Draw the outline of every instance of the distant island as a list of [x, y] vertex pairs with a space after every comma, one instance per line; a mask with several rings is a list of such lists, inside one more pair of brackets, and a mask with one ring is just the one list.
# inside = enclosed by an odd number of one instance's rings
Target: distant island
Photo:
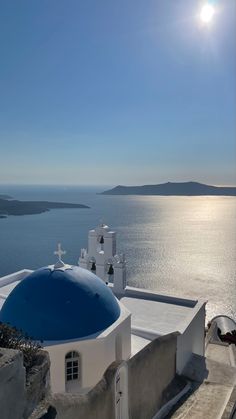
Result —
[[204, 195], [227, 196], [236, 196], [236, 187], [221, 187], [206, 185], [201, 183], [195, 182], [182, 182], [178, 183], [172, 182], [168, 182], [166, 183], [153, 185], [133, 186], [124, 186], [120, 185], [108, 190], [100, 193], [106, 195], [160, 195], [169, 196], [173, 195], [184, 196], [199, 196]]
[[0, 199], [13, 199], [11, 196], [4, 194], [0, 194]]
[[5, 218], [9, 215], [30, 215], [43, 213], [52, 209], [75, 208], [85, 209], [90, 207], [85, 205], [68, 203], [41, 201], [23, 201], [15, 200], [10, 197], [3, 199], [1, 194], [0, 199], [0, 217], [1, 219]]

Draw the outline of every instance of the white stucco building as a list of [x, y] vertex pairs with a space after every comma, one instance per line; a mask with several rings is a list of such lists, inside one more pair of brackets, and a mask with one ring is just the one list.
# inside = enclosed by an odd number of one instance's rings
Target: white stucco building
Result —
[[59, 247], [56, 253], [58, 257], [57, 263], [32, 272], [26, 269], [0, 278], [0, 320], [21, 329], [44, 347], [49, 352], [51, 364], [51, 385], [53, 393], [86, 393], [97, 384], [108, 367], [115, 361], [124, 361], [124, 367], [120, 374], [123, 379], [116, 379], [117, 394], [116, 399], [117, 403], [123, 400], [119, 417], [126, 418], [127, 390], [128, 373], [125, 369], [125, 363], [157, 338], [178, 331], [177, 343], [176, 372], [180, 374], [193, 354], [204, 355], [205, 301], [191, 300], [162, 295], [145, 290], [129, 287], [126, 283], [126, 263], [124, 255], [118, 255], [116, 249], [116, 233], [102, 224], [88, 233], [88, 250], [82, 248], [78, 266], [66, 265], [62, 260], [63, 251]]
[[127, 308], [118, 300], [104, 282], [91, 272], [77, 266], [66, 265], [61, 261], [62, 252], [59, 246], [59, 261], [55, 264], [32, 272], [26, 271], [10, 275], [0, 280], [1, 299], [5, 300], [0, 312], [0, 320], [13, 326], [23, 331], [34, 340], [39, 342], [49, 353], [51, 364], [50, 374], [52, 391], [56, 393], [65, 392], [76, 392], [85, 393], [95, 385], [101, 378], [108, 366], [115, 361], [129, 358], [131, 354], [131, 315]]
[[118, 254], [116, 250], [116, 232], [110, 230], [108, 226], [102, 223], [94, 229], [89, 231], [88, 238], [88, 249], [81, 249], [81, 255], [79, 259], [79, 265], [83, 268], [93, 271], [99, 277], [108, 284], [113, 283], [113, 291], [118, 294], [123, 293], [126, 286], [126, 262], [124, 254]]

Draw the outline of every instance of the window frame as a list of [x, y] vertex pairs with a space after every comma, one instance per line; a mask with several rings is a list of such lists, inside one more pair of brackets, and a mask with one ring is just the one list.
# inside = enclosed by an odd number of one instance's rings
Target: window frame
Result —
[[75, 350], [73, 350], [68, 352], [65, 356], [65, 380], [66, 384], [70, 383], [81, 382], [81, 355]]

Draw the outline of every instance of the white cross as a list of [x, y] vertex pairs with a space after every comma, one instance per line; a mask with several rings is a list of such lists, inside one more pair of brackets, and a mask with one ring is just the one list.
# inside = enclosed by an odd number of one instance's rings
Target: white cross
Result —
[[66, 251], [63, 251], [61, 247], [61, 243], [58, 243], [57, 251], [54, 251], [54, 254], [58, 256], [59, 261], [61, 261], [61, 259], [62, 255], [66, 254]]

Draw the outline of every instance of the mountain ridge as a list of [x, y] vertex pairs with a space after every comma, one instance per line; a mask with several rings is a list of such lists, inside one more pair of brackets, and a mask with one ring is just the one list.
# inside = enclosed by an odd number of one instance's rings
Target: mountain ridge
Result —
[[23, 201], [11, 199], [12, 200], [4, 199], [0, 198], [0, 214], [1, 218], [5, 218], [9, 215], [28, 215], [39, 214], [43, 213], [52, 209], [58, 209], [75, 208], [86, 209], [90, 208], [87, 205], [71, 203], [54, 202], [44, 201]]
[[193, 181], [187, 182], [168, 182], [160, 184], [156, 184], [136, 186], [129, 186], [119, 185], [111, 189], [105, 191], [100, 194], [107, 195], [160, 195], [169, 196], [174, 195], [185, 196], [201, 196], [205, 195], [222, 196], [236, 196], [236, 187], [218, 186], [214, 186], [201, 183]]

